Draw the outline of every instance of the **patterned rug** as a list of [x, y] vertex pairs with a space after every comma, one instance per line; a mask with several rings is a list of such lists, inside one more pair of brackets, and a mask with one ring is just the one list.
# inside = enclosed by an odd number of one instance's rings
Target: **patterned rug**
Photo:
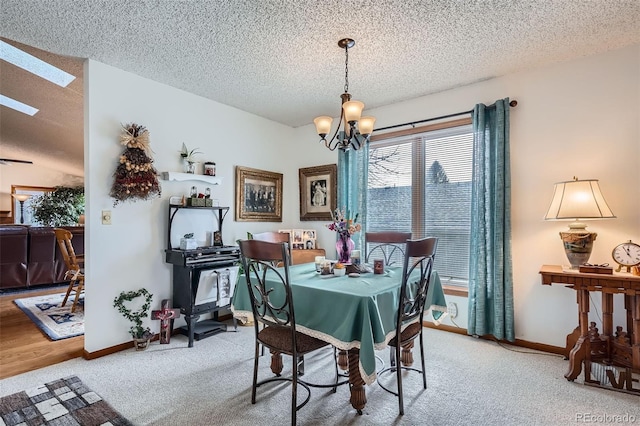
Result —
[[17, 299], [13, 301], [51, 340], [59, 340], [84, 334], [84, 296], [81, 295], [74, 313], [70, 312], [74, 296], [73, 292], [64, 307], [61, 306], [65, 293], [62, 293]]
[[111, 425], [115, 426], [132, 424], [115, 410], [97, 394], [90, 390], [77, 376], [70, 376], [37, 387], [0, 398], [0, 424], [8, 426], [23, 426], [47, 425], [54, 426], [77, 425], [88, 426]]

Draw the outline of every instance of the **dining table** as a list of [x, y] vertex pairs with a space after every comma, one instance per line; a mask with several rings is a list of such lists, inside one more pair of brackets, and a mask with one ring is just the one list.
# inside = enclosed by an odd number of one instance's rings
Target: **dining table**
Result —
[[[340, 351], [339, 364], [343, 370], [348, 371], [351, 405], [361, 414], [366, 404], [365, 384], [370, 385], [376, 381], [376, 350], [383, 350], [395, 335], [396, 324], [402, 278], [402, 267], [385, 267], [383, 274], [375, 274], [371, 272], [339, 276], [331, 274], [323, 275], [317, 272], [314, 262], [289, 266], [289, 275], [295, 313], [297, 331], [330, 343]], [[442, 320], [447, 311], [445, 298], [438, 273], [433, 271], [431, 278], [424, 310], [430, 311], [436, 324]], [[242, 321], [252, 321], [253, 317], [248, 290], [244, 276], [240, 276], [233, 298], [231, 307], [234, 317]], [[408, 355], [402, 357], [403, 363], [412, 363], [410, 348], [406, 348]], [[272, 361], [272, 365], [283, 365], [281, 360]], [[280, 353], [271, 355], [280, 357]]]

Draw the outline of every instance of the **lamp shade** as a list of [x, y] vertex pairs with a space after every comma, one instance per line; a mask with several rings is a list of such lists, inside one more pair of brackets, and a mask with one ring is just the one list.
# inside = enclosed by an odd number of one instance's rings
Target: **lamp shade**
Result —
[[373, 131], [374, 124], [376, 119], [374, 117], [370, 116], [363, 116], [359, 121], [358, 125], [359, 131], [361, 134], [366, 136], [370, 135]]
[[584, 180], [576, 180], [555, 183], [554, 189], [554, 195], [545, 217], [546, 220], [563, 219], [571, 219], [575, 220], [582, 219], [614, 218], [615, 216], [607, 204], [602, 194], [597, 180], [592, 179]]
[[29, 199], [32, 196], [29, 194], [14, 194], [16, 193], [12, 194], [11, 193], [12, 197], [21, 202], [23, 202]]
[[323, 137], [329, 133], [331, 129], [333, 118], [328, 116], [320, 116], [314, 119], [314, 123], [316, 127], [317, 133]]
[[349, 101], [342, 104], [342, 106], [344, 113], [344, 117], [346, 122], [357, 122], [360, 118], [362, 111], [364, 108], [364, 103], [357, 101]]

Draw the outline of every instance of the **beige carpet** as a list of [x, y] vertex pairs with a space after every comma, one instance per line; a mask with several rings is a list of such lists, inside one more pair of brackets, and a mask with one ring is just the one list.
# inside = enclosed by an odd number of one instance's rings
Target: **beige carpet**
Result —
[[[427, 328], [425, 334], [428, 389], [422, 390], [420, 374], [405, 375], [405, 416], [398, 416], [397, 399], [374, 383], [366, 388], [368, 401], [362, 417], [349, 405], [349, 389], [342, 385], [335, 395], [324, 389], [312, 389], [312, 400], [297, 413], [299, 425], [567, 425], [584, 423], [621, 424], [620, 419], [631, 418], [640, 423], [640, 397], [566, 381], [563, 376], [569, 363], [558, 356], [512, 352], [492, 342]], [[18, 391], [37, 384], [73, 374], [106, 399], [117, 410], [136, 425], [265, 425], [289, 423], [290, 388], [282, 384], [260, 388], [256, 405], [250, 404], [250, 390], [253, 359], [253, 327], [240, 327], [238, 332], [222, 333], [197, 342], [189, 349], [185, 336], [173, 336], [170, 345], [161, 345], [155, 341], [147, 351], [137, 352], [132, 349], [90, 361], [76, 359], [0, 381], [0, 396]], [[306, 379], [324, 380], [331, 365], [331, 350], [306, 358]], [[267, 356], [261, 360], [260, 378], [270, 376], [269, 360]], [[290, 369], [290, 361], [285, 359], [285, 375]], [[379, 353], [387, 360], [388, 351]]]

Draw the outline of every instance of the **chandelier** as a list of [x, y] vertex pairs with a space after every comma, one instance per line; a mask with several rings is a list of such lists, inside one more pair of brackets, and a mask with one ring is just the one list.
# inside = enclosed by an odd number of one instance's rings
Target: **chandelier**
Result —
[[355, 45], [355, 40], [348, 38], [338, 41], [338, 46], [345, 49], [345, 78], [344, 93], [340, 95], [342, 100], [342, 105], [340, 117], [340, 123], [330, 140], [325, 139], [328, 133], [330, 135], [333, 118], [328, 116], [320, 116], [314, 119], [317, 132], [325, 146], [332, 151], [338, 148], [346, 152], [350, 147], [357, 151], [368, 141], [373, 129], [375, 118], [370, 116], [361, 116], [364, 107], [364, 103], [356, 100], [351, 100], [351, 96], [348, 92], [349, 85], [348, 76], [348, 50]]

